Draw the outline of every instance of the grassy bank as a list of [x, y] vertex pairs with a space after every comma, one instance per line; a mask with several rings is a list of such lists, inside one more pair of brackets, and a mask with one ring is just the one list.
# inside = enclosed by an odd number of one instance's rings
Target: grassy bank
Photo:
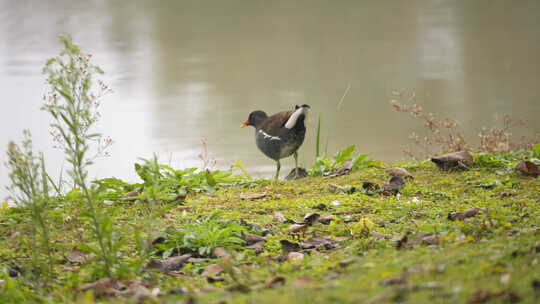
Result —
[[[291, 182], [245, 181], [224, 185], [214, 184], [216, 191], [190, 191], [174, 197], [160, 189], [155, 206], [149, 205], [148, 187], [143, 184], [130, 185], [106, 180], [109, 186], [99, 205], [110, 216], [119, 240], [118, 256], [123, 262], [116, 273], [123, 281], [103, 282], [103, 286], [84, 285], [104, 278], [97, 266], [98, 260], [84, 244], [92, 241], [88, 219], [82, 216], [84, 201], [82, 194], [76, 190], [55, 199], [47, 215], [52, 225], [49, 237], [53, 242], [53, 272], [45, 286], [36, 287], [26, 280], [32, 252], [28, 208], [4, 208], [0, 213], [0, 264], [4, 270], [0, 291], [1, 303], [18, 302], [91, 303], [96, 297], [99, 302], [134, 302], [144, 300], [168, 303], [224, 303], [359, 303], [409, 302], [414, 303], [505, 303], [509, 302], [536, 303], [539, 299], [540, 259], [540, 179], [522, 176], [512, 171], [503, 174], [495, 169], [477, 167], [467, 171], [451, 172], [441, 171], [429, 162], [404, 166], [415, 178], [409, 179], [399, 195], [383, 195], [362, 189], [362, 184], [367, 181], [377, 184], [385, 184], [390, 178], [383, 168], [369, 168], [335, 178], [311, 177]], [[142, 259], [137, 230], [154, 243], [149, 246], [147, 259]], [[163, 258], [185, 255], [186, 259], [173, 261], [166, 265]], [[468, 214], [448, 214], [478, 207]], [[339, 188], [330, 185], [359, 187], [356, 192], [347, 187]], [[214, 231], [206, 236], [201, 230]], [[321, 217], [313, 216], [303, 217], [315, 212]]]

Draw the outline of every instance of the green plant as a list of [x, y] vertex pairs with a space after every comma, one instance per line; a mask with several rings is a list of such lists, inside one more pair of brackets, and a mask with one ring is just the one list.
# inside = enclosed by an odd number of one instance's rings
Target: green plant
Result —
[[497, 169], [512, 168], [515, 166], [520, 157], [515, 153], [491, 153], [482, 152], [473, 154], [475, 167], [490, 168]]
[[159, 199], [167, 201], [172, 200], [179, 195], [185, 195], [189, 193], [210, 192], [214, 192], [217, 187], [238, 184], [246, 179], [241, 176], [233, 176], [232, 171], [212, 170], [207, 169], [200, 172], [197, 168], [190, 168], [177, 170], [167, 165], [157, 163], [157, 159], [150, 161], [144, 159], [142, 164], [135, 164], [135, 170], [144, 183], [143, 184], [145, 191], [153, 186], [158, 186], [159, 190]]
[[540, 161], [540, 143], [538, 143], [534, 145], [532, 149], [532, 158], [536, 159]]
[[318, 157], [315, 163], [308, 172], [312, 176], [319, 176], [328, 175], [334, 172], [343, 166], [344, 166], [347, 161], [351, 160], [351, 166], [350, 170], [353, 171], [363, 168], [375, 167], [380, 166], [381, 163], [379, 161], [369, 160], [367, 154], [361, 154], [353, 156], [355, 149], [355, 145], [352, 145], [344, 149], [338, 151], [334, 156], [330, 158], [324, 157]]
[[239, 248], [244, 242], [241, 238], [241, 233], [246, 231], [246, 228], [239, 224], [229, 220], [223, 220], [219, 218], [220, 214], [216, 212], [212, 214], [202, 221], [189, 224], [177, 230], [170, 230], [166, 238], [167, 242], [159, 246], [160, 250], [163, 250], [163, 257], [169, 256], [174, 252], [195, 252], [201, 256], [210, 256], [214, 248], [218, 247], [229, 248]]
[[87, 209], [82, 214], [90, 219], [93, 234], [98, 244], [97, 248], [87, 244], [85, 247], [99, 256], [103, 264], [103, 271], [108, 276], [115, 276], [114, 269], [119, 263], [117, 252], [120, 246], [117, 235], [113, 232], [113, 224], [111, 218], [98, 206], [97, 193], [88, 183], [88, 168], [93, 162], [94, 157], [90, 156], [92, 143], [98, 143], [96, 155], [102, 152], [108, 141], [103, 144], [102, 135], [98, 133], [91, 133], [92, 127], [99, 117], [100, 98], [111, 90], [102, 82], [94, 83], [94, 76], [103, 73], [101, 69], [90, 62], [91, 55], [82, 53], [77, 45], [73, 44], [70, 37], [59, 36], [64, 46], [59, 56], [51, 58], [46, 62], [44, 72], [51, 90], [45, 98], [45, 103], [42, 108], [52, 116], [54, 120], [51, 125], [55, 139], [66, 156], [71, 168], [68, 173], [74, 184], [81, 190]]
[[31, 270], [26, 272], [31, 277], [29, 282], [35, 282], [43, 285], [47, 284], [52, 273], [52, 249], [50, 245], [50, 224], [47, 219], [47, 205], [49, 198], [48, 178], [46, 173], [43, 155], [41, 153], [39, 158], [34, 154], [30, 131], [24, 129], [23, 133], [24, 137], [22, 144], [22, 148], [13, 142], [9, 142], [7, 153], [8, 160], [6, 166], [9, 172], [9, 177], [11, 181], [11, 185], [8, 189], [12, 195], [12, 199], [18, 206], [26, 208], [30, 211], [30, 220], [29, 225], [32, 233], [31, 235], [30, 246], [34, 249], [30, 251], [31, 262]]
[[141, 229], [136, 229], [134, 234], [136, 243], [136, 246], [139, 253], [139, 266], [145, 265], [151, 254], [151, 241], [154, 237], [154, 222], [153, 217], [158, 215], [158, 208], [163, 200], [161, 194], [164, 189], [164, 185], [162, 182], [162, 176], [160, 172], [161, 165], [158, 162], [157, 154], [151, 160], [144, 160], [144, 165], [139, 167], [138, 172], [144, 172], [145, 181], [146, 185], [143, 194], [141, 195], [143, 204], [139, 204], [142, 208], [141, 213], [143, 216], [141, 220], [141, 225], [145, 231]]

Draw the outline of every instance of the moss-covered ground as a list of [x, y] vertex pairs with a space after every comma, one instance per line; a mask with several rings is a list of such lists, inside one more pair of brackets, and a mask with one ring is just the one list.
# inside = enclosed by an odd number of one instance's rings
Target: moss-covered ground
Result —
[[[443, 172], [430, 163], [403, 165], [413, 176], [397, 196], [358, 191], [353, 194], [330, 192], [331, 184], [361, 187], [365, 181], [381, 184], [388, 182], [390, 176], [381, 168], [371, 168], [334, 178], [311, 177], [289, 182], [258, 181], [242, 186], [220, 188], [214, 193], [189, 194], [185, 199], [166, 203], [160, 212], [153, 212], [151, 227], [157, 235], [168, 229], [180, 228], [217, 212], [222, 219], [247, 222], [267, 231], [266, 240], [258, 251], [250, 248], [229, 250], [229, 257], [192, 260], [173, 272], [167, 274], [155, 271], [127, 273], [125, 279], [143, 280], [156, 296], [145, 296], [146, 301], [168, 303], [442, 303], [539, 303], [540, 296], [540, 178], [526, 177], [510, 171], [502, 175], [494, 170], [479, 168], [456, 172]], [[95, 258], [81, 264], [68, 262], [65, 257], [73, 247], [90, 238], [85, 219], [81, 218], [82, 203], [71, 202], [68, 195], [63, 201], [66, 206], [53, 209], [50, 216], [54, 221], [51, 238], [54, 242], [54, 275], [47, 292], [35, 291], [24, 282], [25, 276], [3, 277], [0, 295], [6, 301], [76, 303], [91, 303], [95, 301], [107, 303], [143, 301], [132, 295], [95, 297], [93, 290], [80, 291], [81, 285], [94, 281]], [[22, 208], [4, 208], [0, 213], [0, 266], [24, 269], [30, 255], [28, 213]], [[135, 228], [144, 223], [140, 200], [111, 199], [101, 206], [114, 218], [114, 227], [126, 239], [121, 251], [123, 260], [135, 259], [136, 251], [131, 237]], [[314, 237], [323, 237], [329, 244], [317, 248], [297, 249], [302, 254], [288, 255], [282, 249], [283, 239], [299, 245]], [[328, 221], [315, 223], [300, 231], [291, 231], [291, 221], [302, 222], [305, 215], [311, 213], [323, 214]], [[209, 264], [221, 264], [225, 270], [215, 282], [200, 274]], [[472, 208], [480, 208], [472, 217], [450, 221], [448, 214]], [[264, 197], [253, 199], [239, 197], [246, 193], [265, 193]], [[275, 212], [280, 212], [290, 222], [281, 222], [275, 218]]]

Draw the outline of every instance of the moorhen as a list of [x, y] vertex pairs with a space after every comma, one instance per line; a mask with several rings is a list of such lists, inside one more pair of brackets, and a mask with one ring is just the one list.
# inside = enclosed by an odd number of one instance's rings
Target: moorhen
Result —
[[275, 179], [278, 179], [280, 168], [280, 159], [293, 155], [295, 160], [295, 175], [298, 176], [298, 156], [297, 151], [304, 141], [306, 130], [304, 122], [310, 106], [305, 104], [301, 106], [295, 106], [295, 110], [280, 112], [269, 117], [264, 111], [257, 110], [251, 113], [246, 121], [242, 123], [242, 127], [252, 126], [255, 127], [255, 136], [257, 147], [268, 157], [276, 161], [277, 167]]

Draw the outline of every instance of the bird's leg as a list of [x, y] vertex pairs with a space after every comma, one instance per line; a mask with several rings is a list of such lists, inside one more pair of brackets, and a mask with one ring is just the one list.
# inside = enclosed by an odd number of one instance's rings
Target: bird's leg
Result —
[[295, 166], [295, 178], [298, 178], [299, 177], [298, 160], [298, 154], [295, 150], [294, 154]]
[[277, 167], [276, 174], [274, 179], [277, 180], [278, 180], [279, 176], [280, 168], [281, 167], [280, 162], [279, 160], [276, 161]]

